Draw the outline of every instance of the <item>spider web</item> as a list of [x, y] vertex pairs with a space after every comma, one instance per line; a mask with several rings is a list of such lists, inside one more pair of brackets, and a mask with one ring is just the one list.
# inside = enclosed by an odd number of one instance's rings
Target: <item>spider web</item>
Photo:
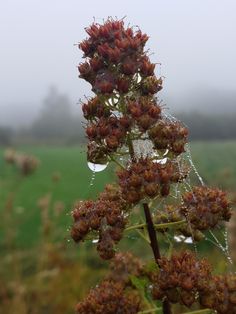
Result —
[[[185, 153], [178, 157], [177, 158], [177, 162], [179, 171], [181, 172], [181, 162], [185, 161], [188, 165], [190, 170], [189, 174], [186, 179], [185, 178], [181, 184], [177, 183], [175, 186], [174, 193], [172, 191], [171, 197], [176, 199], [180, 199], [181, 195], [181, 190], [179, 186], [182, 185], [185, 191], [188, 192], [192, 191], [192, 180], [197, 181], [198, 185], [205, 186], [204, 180], [199, 173], [193, 161], [189, 143], [185, 144]], [[208, 241], [210, 243], [215, 247], [222, 252], [228, 264], [229, 268], [234, 264], [232, 259], [230, 255], [228, 237], [228, 231], [227, 226], [224, 224], [220, 226], [217, 226], [217, 230], [209, 230], [206, 236], [204, 236], [204, 240]], [[165, 118], [172, 122], [179, 121], [175, 117], [165, 112]], [[193, 238], [192, 243], [196, 252], [198, 252], [197, 243]], [[187, 240], [189, 239], [187, 238], [181, 240], [186, 243], [190, 243], [192, 242]], [[189, 227], [191, 228], [190, 222]]]
[[[202, 186], [205, 186], [204, 180], [199, 173], [193, 161], [189, 142], [185, 146], [185, 153], [184, 153], [175, 158], [180, 174], [184, 172], [184, 168], [186, 164], [189, 169], [189, 175], [180, 183], [174, 184], [169, 196], [177, 202], [182, 203], [182, 198], [181, 196], [183, 192], [188, 192], [192, 191], [193, 181]], [[213, 230], [208, 231], [201, 242], [205, 240], [210, 243], [222, 253], [228, 264], [229, 268], [234, 264], [230, 255], [228, 237], [228, 231], [225, 224], [217, 227], [217, 230], [211, 231]], [[135, 156], [138, 158], [143, 157], [155, 157], [156, 162], [166, 163], [165, 153], [167, 155], [168, 149], [163, 155], [158, 155], [157, 151], [153, 149], [153, 145], [152, 141], [148, 139], [147, 135], [144, 134], [142, 139], [134, 140], [133, 143]], [[172, 241], [185, 243], [189, 245], [193, 245], [195, 252], [199, 254], [198, 244], [192, 237], [178, 236], [172, 236]], [[157, 213], [161, 214], [163, 206], [167, 204], [167, 199], [163, 197], [154, 211], [153, 214]], [[177, 118], [173, 116], [165, 110], [162, 117], [171, 122], [180, 122]], [[128, 153], [127, 155], [120, 155], [119, 160], [121, 165], [126, 166], [129, 161]], [[89, 186], [90, 194], [93, 187], [96, 175], [96, 171], [93, 170]], [[137, 240], [139, 237], [133, 234], [131, 235], [126, 234], [124, 237], [132, 240]], [[190, 221], [188, 221], [189, 228], [192, 234]], [[124, 152], [127, 153], [128, 149], [126, 148]], [[170, 241], [169, 234], [168, 237], [168, 242]]]

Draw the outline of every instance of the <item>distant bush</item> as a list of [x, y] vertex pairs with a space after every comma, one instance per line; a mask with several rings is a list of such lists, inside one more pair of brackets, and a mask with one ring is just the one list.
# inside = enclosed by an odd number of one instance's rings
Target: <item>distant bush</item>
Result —
[[236, 139], [236, 122], [235, 124], [236, 117], [236, 113], [227, 114], [221, 115], [223, 114], [211, 114], [211, 115], [203, 113], [195, 112], [188, 113], [178, 113], [177, 116], [189, 127], [190, 131], [190, 139], [195, 140], [217, 140]]
[[8, 127], [0, 127], [0, 145], [5, 146], [7, 146], [11, 144], [13, 133], [12, 129], [11, 129]]

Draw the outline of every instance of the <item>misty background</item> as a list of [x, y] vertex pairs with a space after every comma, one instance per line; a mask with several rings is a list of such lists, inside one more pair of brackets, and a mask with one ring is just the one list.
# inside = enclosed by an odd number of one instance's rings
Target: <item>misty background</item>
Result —
[[79, 100], [92, 95], [89, 84], [78, 78], [77, 66], [81, 61], [82, 54], [76, 45], [86, 37], [84, 28], [94, 21], [101, 22], [109, 16], [121, 18], [126, 16], [125, 21], [131, 25], [137, 25], [150, 36], [148, 43], [152, 62], [162, 63], [156, 69], [156, 75], [164, 77], [164, 87], [159, 96], [166, 108], [189, 126], [191, 139], [227, 139], [236, 138], [236, 64], [235, 60], [236, 52], [236, 0], [189, 0], [111, 1], [106, 0], [85, 2], [72, 0], [68, 1], [62, 0], [9, 0], [0, 2], [0, 38], [1, 42], [0, 65], [0, 143], [7, 145], [18, 143], [61, 143], [72, 144], [80, 143], [84, 139]]

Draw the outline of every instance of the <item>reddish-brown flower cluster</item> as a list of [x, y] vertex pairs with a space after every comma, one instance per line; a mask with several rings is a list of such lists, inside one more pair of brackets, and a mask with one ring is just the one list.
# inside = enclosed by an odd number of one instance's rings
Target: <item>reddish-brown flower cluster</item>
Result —
[[87, 160], [95, 164], [105, 164], [108, 162], [108, 158], [107, 154], [108, 150], [107, 147], [99, 145], [94, 141], [92, 141], [88, 143], [87, 148]]
[[140, 296], [131, 284], [130, 275], [136, 276], [140, 276], [143, 270], [143, 266], [139, 259], [135, 258], [132, 254], [127, 252], [128, 253], [117, 253], [112, 260], [110, 267], [110, 272], [106, 278], [94, 289], [92, 289], [86, 299], [77, 305], [76, 310], [78, 314], [98, 314], [102, 313], [107, 314], [121, 313], [128, 314], [134, 314], [143, 309], [142, 301]]
[[155, 99], [151, 99], [147, 97], [142, 96], [137, 99], [128, 101], [128, 112], [136, 123], [139, 128], [142, 132], [147, 130], [160, 118], [161, 110], [160, 106], [156, 103]]
[[102, 118], [100, 117], [108, 118], [111, 114], [111, 112], [109, 108], [105, 106], [100, 102], [98, 97], [96, 96], [88, 101], [87, 103], [83, 103], [82, 108], [83, 114], [86, 120], [92, 120], [96, 118]]
[[192, 229], [205, 230], [213, 228], [221, 221], [228, 221], [231, 216], [231, 210], [229, 204], [229, 202], [226, 197], [226, 193], [218, 189], [214, 188], [210, 188], [203, 186], [199, 187], [194, 187], [192, 192], [188, 192], [183, 195], [183, 205], [181, 208], [181, 213], [185, 216], [187, 220], [191, 225]]
[[109, 259], [113, 257], [115, 253], [114, 249], [114, 245], [120, 241], [122, 237], [122, 235], [126, 222], [124, 215], [125, 207], [125, 202], [119, 199], [111, 199], [112, 196], [108, 199], [109, 190], [106, 190], [97, 201], [82, 201], [77, 204], [75, 208], [72, 212], [74, 223], [71, 229], [71, 236], [75, 242], [83, 241], [88, 234], [92, 232], [94, 237], [98, 236], [98, 242], [97, 249], [101, 258], [105, 259]]
[[150, 76], [143, 80], [141, 84], [141, 90], [143, 95], [151, 95], [155, 94], [161, 90], [162, 88], [162, 80], [161, 78], [157, 79], [156, 76]]
[[203, 307], [210, 308], [214, 310], [219, 314], [236, 314], [236, 279], [235, 275], [228, 275], [224, 276], [214, 276], [213, 277], [208, 287], [205, 291], [200, 291], [199, 295], [200, 303]]
[[136, 291], [130, 289], [126, 289], [125, 285], [121, 282], [116, 282], [109, 280], [104, 280], [95, 288], [91, 290], [87, 297], [83, 302], [79, 303], [76, 307], [76, 313], [81, 314], [112, 314], [116, 313], [129, 314], [135, 314], [139, 312], [141, 308], [141, 299], [139, 295]]
[[[183, 235], [187, 237], [192, 237], [195, 241], [199, 241], [203, 239], [204, 235], [197, 229], [192, 228], [185, 216], [181, 213], [180, 208], [180, 207], [173, 205], [165, 205], [161, 210], [161, 211], [156, 212], [153, 218], [155, 223], [158, 224], [174, 222], [184, 222], [177, 226], [176, 225], [175, 231], [176, 229], [177, 233]], [[163, 232], [163, 231], [167, 232], [169, 228], [164, 228], [166, 229], [159, 229], [159, 231]]]
[[126, 134], [129, 129], [131, 123], [129, 117], [125, 116], [119, 118], [115, 116], [111, 116], [107, 118], [102, 117], [96, 122], [89, 124], [86, 129], [86, 133], [90, 141], [93, 141], [98, 144], [99, 147], [103, 146], [107, 152], [113, 152], [117, 150], [117, 148], [121, 146], [125, 139]]
[[110, 269], [111, 269], [111, 273], [109, 276], [112, 280], [125, 282], [123, 283], [127, 284], [130, 283], [130, 274], [135, 275], [133, 276], [139, 277], [143, 275], [144, 273], [144, 266], [140, 259], [139, 259], [135, 257], [129, 252], [125, 252], [123, 253], [116, 253], [115, 257], [111, 260]]
[[184, 152], [185, 151], [184, 147], [187, 141], [188, 131], [189, 130], [185, 127], [179, 122], [178, 121], [174, 122], [169, 121], [165, 120], [159, 120], [155, 126], [149, 130], [149, 134], [150, 138], [153, 142], [155, 148], [158, 149], [168, 149], [175, 154], [178, 155]]
[[151, 273], [149, 276], [152, 282], [153, 282], [152, 291], [153, 298], [157, 300], [161, 300], [166, 297], [171, 303], [181, 303], [188, 307], [190, 307], [196, 300], [198, 292], [207, 290], [211, 279], [211, 270], [210, 266], [206, 260], [198, 260], [192, 252], [185, 251], [178, 254], [174, 255], [169, 259], [163, 257], [159, 260], [160, 270]]
[[170, 186], [176, 176], [174, 171], [178, 171], [174, 167], [171, 161], [168, 161], [164, 164], [159, 163], [155, 162], [148, 158], [140, 158], [140, 159], [131, 163], [127, 170], [121, 170], [117, 173], [119, 180], [119, 184], [121, 188], [123, 198], [129, 203], [132, 204], [138, 203], [140, 200], [146, 197], [154, 198], [159, 194], [162, 196], [166, 196], [169, 194]]
[[35, 157], [34, 156], [19, 152], [18, 152], [10, 149], [5, 151], [4, 156], [5, 161], [10, 164], [15, 165], [19, 171], [23, 176], [27, 176], [33, 173], [37, 168], [39, 164], [39, 160]]
[[154, 77], [154, 72], [155, 64], [151, 63], [148, 57], [144, 53], [144, 47], [148, 37], [139, 30], [135, 32], [132, 28], [124, 28], [124, 21], [116, 21], [109, 19], [102, 25], [93, 23], [86, 31], [90, 37], [79, 44], [79, 48], [83, 51], [87, 61], [79, 65], [80, 76], [91, 83], [93, 91], [98, 94], [110, 94], [116, 91], [120, 93], [127, 93], [132, 85], [132, 76], [137, 73], [143, 78], [150, 77], [149, 79], [142, 84], [144, 94], [155, 93], [161, 89], [162, 82]]

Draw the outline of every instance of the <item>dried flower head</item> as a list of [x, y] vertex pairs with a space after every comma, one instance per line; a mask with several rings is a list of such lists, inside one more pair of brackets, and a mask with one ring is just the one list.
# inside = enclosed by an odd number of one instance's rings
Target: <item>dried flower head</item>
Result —
[[113, 152], [124, 143], [126, 135], [129, 129], [131, 122], [128, 117], [122, 116], [124, 117], [119, 118], [115, 116], [111, 116], [107, 118], [102, 117], [98, 121], [87, 124], [86, 133], [89, 140], [95, 142], [98, 147], [105, 147], [108, 152]]
[[135, 204], [145, 197], [152, 198], [156, 197], [157, 195], [164, 196], [169, 195], [170, 185], [173, 181], [176, 169], [174, 169], [172, 162], [168, 160], [165, 164], [158, 163], [153, 161], [147, 157], [148, 158], [141, 158], [136, 161], [132, 162], [126, 170], [122, 170], [118, 171], [119, 185], [120, 185], [123, 197], [128, 203]]
[[156, 149], [165, 150], [167, 149], [173, 153], [177, 155], [181, 154], [185, 151], [184, 147], [187, 141], [188, 131], [188, 129], [181, 124], [181, 123], [177, 121], [173, 122], [166, 120], [159, 120], [155, 125], [154, 127], [149, 130], [149, 134], [150, 138], [153, 142], [154, 146]]
[[194, 187], [192, 191], [188, 192], [183, 195], [183, 205], [181, 208], [181, 212], [186, 218], [190, 223], [193, 229], [204, 230], [210, 229], [215, 227], [219, 222], [224, 221], [228, 221], [231, 216], [231, 211], [230, 207], [229, 202], [226, 197], [226, 193], [216, 188], [210, 188], [203, 186], [198, 187]]
[[12, 149], [7, 149], [4, 153], [4, 158], [7, 163], [11, 164], [16, 166], [16, 167], [23, 176], [27, 176], [33, 173], [37, 168], [39, 164], [39, 161], [35, 156], [24, 153], [18, 152]]
[[81, 314], [106, 313], [110, 314], [117, 313], [134, 314], [143, 309], [143, 303], [140, 294], [135, 289], [130, 279], [130, 275], [139, 276], [143, 273], [143, 265], [139, 259], [135, 257], [129, 252], [117, 253], [111, 261], [109, 274], [106, 277], [95, 289], [92, 289], [84, 301], [80, 302], [76, 307], [77, 313]]
[[143, 275], [144, 271], [144, 265], [139, 258], [135, 257], [134, 255], [129, 252], [123, 252], [125, 253], [119, 252], [121, 253], [116, 253], [114, 257], [111, 261], [110, 268], [110, 273], [109, 278], [116, 281], [121, 281], [125, 283], [126, 284], [130, 283], [130, 276], [131, 274], [137, 277], [139, 277]]
[[143, 96], [133, 100], [129, 100], [128, 105], [128, 112], [133, 120], [135, 121], [139, 129], [143, 132], [147, 130], [156, 123], [160, 117], [161, 111], [161, 107], [157, 104], [155, 99]]
[[[84, 52], [84, 57], [88, 59], [78, 67], [80, 75], [80, 77], [88, 81], [92, 86], [93, 91], [98, 94], [111, 94], [116, 91], [123, 93], [128, 93], [130, 86], [129, 78], [138, 72], [144, 78], [154, 75], [154, 71], [155, 65], [150, 62], [149, 58], [145, 56], [144, 51], [145, 44], [148, 38], [146, 34], [142, 34], [141, 30], [135, 31], [130, 28], [125, 28], [124, 21], [116, 21], [109, 19], [102, 25], [95, 23], [86, 29], [89, 36], [90, 37], [79, 44], [79, 48]], [[158, 85], [162, 85], [160, 81]]]
[[134, 314], [138, 313], [141, 309], [141, 298], [138, 293], [134, 290], [129, 289], [125, 289], [125, 285], [121, 282], [116, 282], [109, 280], [104, 280], [95, 288], [90, 290], [90, 292], [85, 300], [79, 303], [76, 307], [76, 313], [81, 314], [112, 314], [116, 313], [129, 314]]
[[193, 253], [188, 251], [185, 251], [174, 255], [169, 259], [163, 257], [159, 260], [160, 270], [149, 274], [150, 278], [153, 283], [152, 292], [154, 299], [161, 300], [165, 297], [172, 303], [181, 303], [188, 307], [190, 307], [196, 300], [198, 291], [201, 291], [207, 289], [211, 278], [211, 270], [210, 266], [206, 260], [198, 260]]
[[213, 276], [209, 284], [208, 288], [199, 292], [200, 304], [204, 307], [212, 309], [216, 311], [216, 313], [223, 314], [236, 314], [236, 277], [232, 273], [228, 275], [223, 275]]
[[88, 234], [92, 233], [93, 237], [98, 239], [97, 249], [101, 258], [105, 259], [109, 259], [113, 257], [115, 253], [114, 246], [116, 244], [121, 240], [123, 232], [126, 222], [125, 214], [126, 210], [126, 206], [125, 202], [117, 197], [116, 199], [108, 199], [108, 190], [106, 193], [104, 192], [97, 201], [82, 201], [77, 204], [72, 212], [74, 223], [71, 229], [71, 236], [75, 242], [79, 242], [84, 240], [88, 235]]

